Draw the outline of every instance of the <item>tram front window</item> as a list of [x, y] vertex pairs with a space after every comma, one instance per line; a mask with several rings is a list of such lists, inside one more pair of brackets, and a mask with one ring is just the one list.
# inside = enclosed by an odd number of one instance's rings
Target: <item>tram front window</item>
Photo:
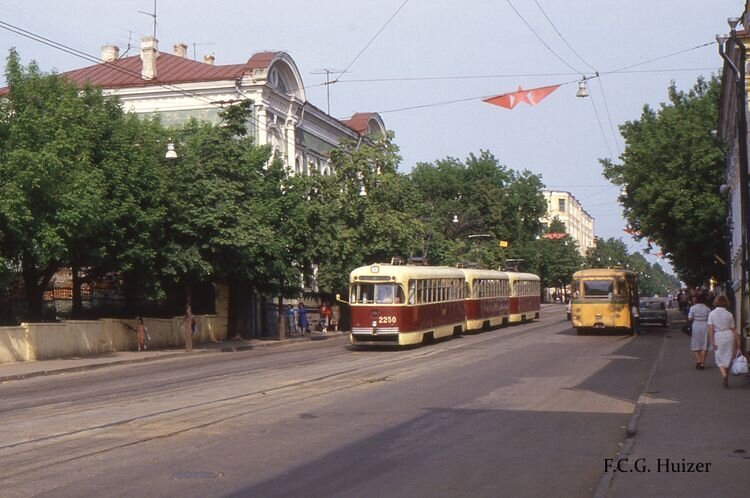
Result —
[[351, 303], [368, 304], [399, 304], [404, 302], [404, 292], [401, 286], [397, 284], [356, 284], [352, 286], [352, 291], [350, 294]]

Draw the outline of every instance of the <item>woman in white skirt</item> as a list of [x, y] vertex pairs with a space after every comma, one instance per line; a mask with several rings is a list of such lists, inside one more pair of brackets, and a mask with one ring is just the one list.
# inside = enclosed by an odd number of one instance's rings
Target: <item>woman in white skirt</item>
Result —
[[706, 300], [706, 294], [700, 293], [693, 297], [694, 304], [689, 308], [688, 318], [691, 328], [691, 350], [695, 356], [696, 364], [695, 368], [703, 370], [708, 347], [708, 326], [707, 322], [711, 309], [705, 304]]
[[728, 378], [729, 368], [734, 358], [736, 350], [740, 347], [740, 338], [736, 330], [734, 319], [732, 315], [727, 309], [729, 306], [729, 300], [725, 295], [720, 295], [715, 298], [714, 303], [715, 308], [708, 316], [708, 327], [709, 339], [715, 353], [715, 360], [720, 370], [725, 388], [729, 388]]

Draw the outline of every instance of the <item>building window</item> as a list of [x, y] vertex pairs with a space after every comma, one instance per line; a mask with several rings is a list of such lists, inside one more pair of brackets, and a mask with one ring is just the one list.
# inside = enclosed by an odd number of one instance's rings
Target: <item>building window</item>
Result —
[[558, 200], [558, 211], [561, 212], [565, 212], [566, 210], [566, 200], [563, 198], [559, 199]]

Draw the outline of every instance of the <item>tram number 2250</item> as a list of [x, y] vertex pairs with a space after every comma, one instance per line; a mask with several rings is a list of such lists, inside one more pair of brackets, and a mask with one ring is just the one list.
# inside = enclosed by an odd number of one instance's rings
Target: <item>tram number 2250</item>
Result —
[[395, 324], [397, 320], [395, 316], [379, 316], [378, 319], [378, 324]]

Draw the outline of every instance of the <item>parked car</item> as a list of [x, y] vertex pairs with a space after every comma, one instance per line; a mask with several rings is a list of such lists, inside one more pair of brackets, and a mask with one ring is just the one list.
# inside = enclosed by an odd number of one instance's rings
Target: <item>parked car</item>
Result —
[[666, 327], [668, 323], [667, 304], [666, 299], [662, 298], [653, 297], [651, 298], [641, 298], [639, 302], [639, 313], [640, 323], [643, 324], [655, 323]]

